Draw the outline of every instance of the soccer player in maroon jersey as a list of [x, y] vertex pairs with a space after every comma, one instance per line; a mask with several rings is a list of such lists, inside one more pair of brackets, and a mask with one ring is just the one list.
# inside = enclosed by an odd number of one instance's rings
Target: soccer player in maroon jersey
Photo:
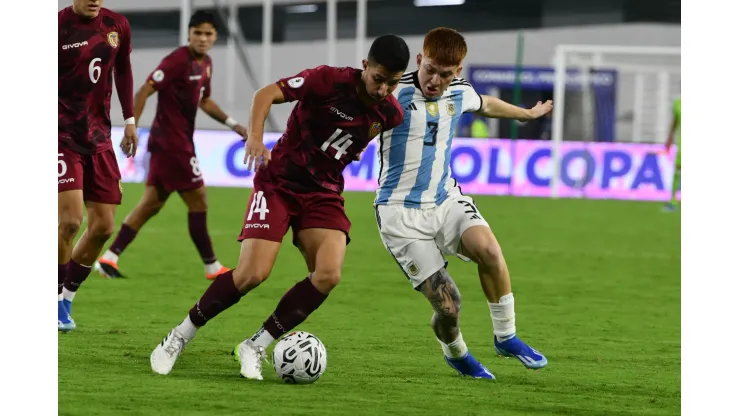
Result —
[[193, 140], [196, 114], [199, 107], [214, 119], [225, 124], [246, 138], [246, 129], [224, 113], [211, 97], [212, 60], [208, 54], [217, 37], [216, 21], [212, 14], [203, 11], [199, 11], [192, 15], [189, 24], [189, 45], [178, 48], [162, 60], [136, 94], [134, 107], [137, 121], [143, 111], [146, 100], [151, 95], [158, 91], [157, 113], [149, 136], [148, 149], [151, 154], [147, 186], [141, 200], [125, 220], [112, 245], [95, 265], [96, 270], [105, 277], [114, 278], [123, 277], [118, 268], [119, 257], [145, 223], [160, 211], [172, 192], [178, 192], [188, 208], [188, 223], [190, 235], [205, 265], [206, 278], [213, 279], [219, 274], [229, 270], [216, 259], [206, 225], [206, 190], [196, 156]]
[[[121, 148], [129, 158], [135, 155], [138, 141], [133, 108], [133, 79], [130, 62], [131, 44], [130, 25], [125, 17], [102, 7], [103, 0], [74, 0], [73, 5], [59, 11], [58, 16], [58, 216], [58, 329], [65, 332], [75, 329], [75, 323], [70, 316], [72, 301], [79, 287], [89, 274], [93, 263], [114, 231], [114, 216], [116, 207], [121, 201], [120, 174], [111, 139], [110, 99], [114, 80], [122, 108], [125, 127]], [[85, 207], [87, 211], [87, 228], [73, 249], [73, 241], [80, 228]]]
[[[341, 270], [349, 238], [350, 222], [344, 210], [342, 171], [376, 135], [403, 123], [403, 111], [392, 94], [409, 62], [409, 50], [404, 40], [394, 35], [384, 35], [373, 42], [362, 69], [321, 66], [303, 71], [293, 77], [282, 79], [259, 90], [253, 98], [245, 159], [248, 168], [257, 171], [241, 234], [241, 252], [236, 268], [218, 276], [180, 324], [170, 332], [151, 354], [150, 361], [153, 372], [168, 375], [185, 345], [194, 338], [197, 330], [221, 312], [235, 304], [247, 293], [261, 284], [271, 272], [287, 228], [293, 228], [293, 241], [305, 258], [309, 274], [288, 291], [254, 337], [241, 343], [235, 350], [244, 377], [261, 380], [261, 361], [269, 344], [298, 325], [324, 302], [330, 291], [340, 282]], [[286, 131], [270, 153], [263, 142], [264, 122], [272, 104], [298, 101], [289, 118]]]

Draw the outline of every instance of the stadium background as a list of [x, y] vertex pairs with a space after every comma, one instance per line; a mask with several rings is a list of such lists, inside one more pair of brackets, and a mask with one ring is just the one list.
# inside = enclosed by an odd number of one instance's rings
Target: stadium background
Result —
[[[304, 329], [320, 334], [329, 349], [329, 370], [313, 390], [284, 390], [280, 385], [246, 387], [233, 377], [234, 367], [226, 355], [231, 343], [246, 335], [303, 272], [300, 256], [288, 244], [282, 252], [270, 287], [226, 314], [190, 347], [175, 373], [164, 382], [148, 375], [148, 353], [208, 284], [200, 278], [200, 265], [188, 239], [184, 215], [178, 203], [171, 203], [147, 226], [123, 259], [131, 279], [110, 282], [90, 278], [76, 306], [77, 332], [59, 340], [60, 414], [151, 414], [170, 410], [182, 414], [236, 413], [268, 394], [293, 405], [285, 414], [492, 413], [492, 396], [497, 403], [495, 413], [676, 414], [680, 403], [680, 216], [661, 214], [659, 205], [641, 201], [599, 201], [590, 199], [669, 200], [674, 153], [664, 154], [672, 98], [680, 93], [680, 57], [623, 56], [617, 59], [637, 66], [656, 64], [679, 70], [678, 76], [671, 76], [667, 94], [656, 94], [657, 82], [645, 83], [645, 97], [637, 98], [634, 76], [616, 70], [613, 116], [594, 115], [584, 125], [586, 101], [599, 100], [597, 93], [567, 95], [565, 118], [580, 121], [565, 127], [559, 195], [578, 199], [550, 200], [525, 196], [551, 196], [548, 125], [490, 122], [488, 138], [458, 139], [453, 170], [467, 193], [502, 196], [475, 196], [507, 253], [516, 293], [518, 326], [551, 358], [551, 368], [532, 376], [513, 363], [499, 364], [490, 348], [490, 321], [478, 290], [474, 266], [451, 262], [450, 271], [456, 276], [467, 306], [463, 319], [467, 342], [502, 380], [492, 394], [490, 386], [456, 381], [449, 370], [439, 363], [438, 349], [428, 328], [429, 308], [411, 291], [380, 244], [372, 217], [372, 194], [347, 192], [347, 208], [353, 221], [353, 243], [346, 258], [344, 292], [305, 322]], [[223, 30], [211, 54], [214, 60], [213, 97], [232, 116], [245, 123], [253, 91], [265, 83], [319, 64], [358, 65], [373, 37], [389, 31], [404, 36], [413, 52], [420, 51], [425, 31], [441, 25], [456, 28], [465, 34], [469, 48], [463, 75], [474, 82], [471, 66], [509, 74], [521, 70], [552, 71], [556, 46], [564, 44], [680, 47], [680, 2], [672, 0], [467, 0], [461, 6], [416, 7], [414, 0], [367, 0], [366, 39], [356, 40], [357, 1], [336, 1], [336, 45], [333, 54], [327, 40], [327, 2], [275, 1], [269, 65], [263, 60], [263, 1], [106, 0], [104, 6], [125, 14], [132, 26], [134, 52], [131, 59], [137, 88], [159, 61], [181, 42], [180, 21], [184, 9], [236, 10], [242, 36], [236, 43]], [[229, 266], [238, 256], [235, 242], [252, 179], [238, 163], [242, 159], [237, 137], [201, 112], [196, 123], [196, 145], [208, 190], [212, 239], [221, 260]], [[147, 167], [146, 151], [132, 161], [118, 154], [124, 181], [124, 202], [117, 215], [117, 225], [140, 198]], [[372, 191], [377, 170], [373, 149], [347, 169], [348, 190]], [[485, 92], [531, 107], [537, 99], [552, 98], [551, 79], [533, 90], [516, 88], [517, 81]], [[156, 108], [156, 96], [150, 98], [140, 122], [143, 145]], [[271, 117], [278, 135], [292, 105], [274, 106]], [[120, 323], [119, 298], [133, 299], [127, 318], [131, 323]], [[122, 122], [117, 97], [111, 101], [113, 124]], [[601, 135], [604, 123], [613, 126], [611, 141]], [[470, 137], [469, 123], [457, 133]], [[328, 406], [323, 398], [341, 392]], [[114, 142], [119, 142], [120, 124], [114, 129]], [[430, 391], [445, 394], [430, 402]], [[403, 311], [400, 316], [383, 313], [388, 310]]]
[[[358, 38], [358, 4], [354, 1], [336, 1], [336, 26], [330, 29], [326, 2], [310, 3], [279, 0], [272, 2], [272, 30], [267, 56], [262, 44], [264, 8], [260, 1], [160, 0], [155, 2], [107, 0], [106, 6], [125, 13], [132, 27], [134, 48], [132, 60], [135, 82], [140, 83], [167, 53], [183, 39], [180, 27], [181, 12], [201, 8], [218, 13], [236, 29], [231, 37], [225, 23], [211, 55], [214, 61], [213, 95], [228, 113], [245, 123], [252, 95], [261, 85], [321, 64], [357, 65], [373, 36], [390, 31], [404, 36], [413, 52], [420, 50], [426, 30], [442, 24], [463, 30], [470, 47], [463, 74], [480, 91], [528, 108], [538, 101], [552, 98], [552, 67], [556, 45], [571, 44], [672, 47], [680, 46], [679, 2], [654, 0], [646, 2], [620, 1], [605, 2], [538, 0], [519, 2], [470, 0], [454, 6], [416, 7], [414, 0], [367, 0], [365, 38]], [[568, 67], [575, 71], [601, 71], [613, 78], [604, 93], [592, 87], [584, 94], [570, 85], [562, 105], [565, 113], [562, 140], [582, 143], [566, 145], [560, 156], [558, 183], [552, 183], [553, 169], [549, 156], [536, 151], [550, 148], [549, 142], [529, 143], [492, 142], [482, 150], [498, 149], [497, 153], [479, 154], [476, 147], [464, 149], [453, 161], [453, 171], [466, 182], [479, 184], [469, 191], [478, 194], [498, 194], [575, 197], [656, 200], [669, 200], [673, 170], [673, 152], [665, 155], [661, 146], [620, 145], [612, 143], [664, 143], [669, 128], [671, 101], [680, 93], [680, 57], [633, 56], [628, 54], [614, 57], [617, 62], [638, 65], [659, 63], [671, 72], [666, 91], [660, 92], [654, 76], [637, 86], [635, 75], [608, 66], [599, 68]], [[210, 133], [225, 127], [206, 116], [197, 117], [197, 147], [209, 147], [208, 155], [200, 151], [200, 165], [211, 185], [251, 186], [229, 168], [229, 157], [242, 155], [227, 153], [236, 138]], [[486, 137], [505, 139], [549, 139], [552, 135], [552, 119], [548, 118], [524, 124], [486, 120]], [[123, 181], [138, 181], [145, 176], [148, 162], [144, 153], [134, 162], [125, 160], [119, 151], [119, 161], [127, 166]], [[281, 132], [293, 105], [274, 106], [268, 121], [268, 131]], [[156, 108], [156, 97], [151, 97], [139, 122], [143, 145]], [[470, 137], [473, 115], [466, 115], [459, 124], [458, 137]], [[114, 123], [119, 122], [120, 104], [114, 96], [111, 111]], [[367, 190], [370, 182], [354, 185], [351, 180], [347, 190]], [[367, 159], [365, 168], [377, 172], [377, 161]], [[218, 147], [205, 143], [215, 137], [222, 138]], [[327, 40], [328, 33], [335, 33], [335, 43]], [[513, 78], [520, 68], [520, 82]]]

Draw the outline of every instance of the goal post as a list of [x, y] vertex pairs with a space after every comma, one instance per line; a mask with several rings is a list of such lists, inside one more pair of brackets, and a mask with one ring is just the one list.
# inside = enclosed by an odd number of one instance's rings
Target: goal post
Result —
[[[552, 167], [551, 196], [557, 199], [560, 195], [563, 141], [593, 142], [604, 141], [643, 143], [661, 143], [667, 138], [671, 114], [671, 101], [680, 93], [680, 47], [665, 47], [561, 44], [556, 46], [553, 60], [554, 70], [553, 113], [552, 117], [551, 152]], [[607, 91], [604, 87], [610, 76], [614, 73], [611, 86], [615, 89]]]

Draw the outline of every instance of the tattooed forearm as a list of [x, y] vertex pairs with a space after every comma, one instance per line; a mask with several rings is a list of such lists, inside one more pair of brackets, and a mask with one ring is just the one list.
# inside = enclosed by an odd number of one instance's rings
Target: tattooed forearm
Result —
[[432, 320], [432, 327], [438, 339], [448, 343], [454, 341], [459, 335], [458, 320], [461, 304], [461, 296], [458, 289], [451, 277], [444, 268], [428, 278], [419, 288], [422, 293], [426, 296], [432, 306], [434, 313]]

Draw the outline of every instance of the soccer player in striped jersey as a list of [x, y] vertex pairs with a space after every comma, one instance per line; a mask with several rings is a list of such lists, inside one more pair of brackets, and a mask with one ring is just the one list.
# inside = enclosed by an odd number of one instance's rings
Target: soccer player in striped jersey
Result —
[[464, 196], [450, 172], [451, 144], [461, 113], [472, 112], [485, 117], [524, 120], [536, 119], [551, 111], [553, 102], [538, 103], [531, 109], [520, 108], [490, 96], [480, 96], [460, 75], [467, 50], [466, 42], [461, 34], [449, 28], [437, 28], [429, 32], [424, 39], [423, 52], [417, 56], [418, 70], [404, 75], [394, 93], [404, 111], [404, 123], [380, 136], [379, 154], [381, 166], [375, 208], [380, 235], [386, 247], [415, 289], [425, 295], [433, 309], [432, 327], [441, 345], [447, 363], [464, 376], [493, 379], [493, 375], [469, 353], [459, 329], [458, 319], [461, 303], [459, 290], [446, 270], [445, 254], [477, 263], [481, 285], [487, 299], [493, 323], [494, 348], [499, 355], [517, 357], [526, 368], [539, 369], [547, 365], [547, 358], [516, 337], [514, 302], [509, 273], [501, 248], [485, 219], [470, 196]]

